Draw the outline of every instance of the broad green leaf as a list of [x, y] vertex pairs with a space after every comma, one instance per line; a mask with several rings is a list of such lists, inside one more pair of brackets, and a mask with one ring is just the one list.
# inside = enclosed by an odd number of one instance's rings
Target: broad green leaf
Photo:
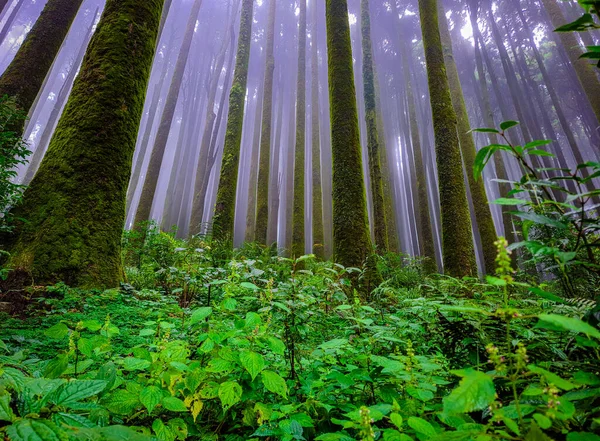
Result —
[[0, 349], [1, 349], [7, 352], [9, 351], [7, 346], [6, 345], [3, 340], [0, 339]]
[[407, 422], [408, 426], [412, 428], [416, 432], [423, 435], [428, 438], [435, 436], [437, 432], [435, 430], [433, 426], [427, 421], [421, 418], [417, 417], [410, 417]]
[[106, 381], [98, 380], [75, 380], [64, 384], [59, 387], [49, 400], [58, 405], [68, 406], [69, 404], [97, 395], [105, 389], [108, 383]]
[[489, 128], [478, 128], [470, 130], [473, 132], [484, 133], [494, 133], [498, 134], [500, 133], [497, 129]]
[[44, 335], [45, 335], [50, 338], [57, 339], [61, 339], [67, 336], [69, 332], [69, 329], [66, 324], [60, 322], [45, 331], [44, 330]]
[[86, 356], [90, 358], [93, 354], [94, 348], [94, 344], [92, 340], [87, 338], [80, 338], [77, 343], [77, 346], [80, 352]]
[[542, 414], [536, 413], [533, 416], [540, 428], [545, 429], [549, 429], [552, 425], [552, 421], [546, 416]]
[[554, 314], [542, 314], [538, 316], [540, 322], [535, 326], [540, 327], [547, 327], [546, 325], [551, 325], [551, 329], [559, 328], [565, 331], [569, 331], [583, 334], [600, 339], [600, 331], [587, 323], [578, 319]]
[[518, 121], [514, 121], [508, 120], [510, 121], [505, 121], [500, 124], [500, 129], [503, 131], [505, 131], [510, 128], [516, 126], [520, 124]]
[[141, 330], [140, 329], [139, 336], [144, 337], [152, 336], [156, 334], [156, 331], [152, 329], [148, 329], [146, 328]]
[[103, 441], [153, 441], [153, 438], [139, 433], [128, 427], [118, 425], [114, 426], [104, 427], [97, 430], [102, 436]]
[[316, 441], [354, 441], [354, 438], [352, 438], [345, 434], [341, 432], [337, 432], [333, 433], [329, 433], [323, 434], [315, 438]]
[[69, 426], [82, 428], [94, 428], [98, 426], [87, 418], [81, 415], [60, 412], [55, 415], [55, 422], [59, 424], [65, 424]]
[[254, 380], [259, 373], [265, 369], [265, 362], [263, 356], [255, 352], [249, 351], [245, 351], [240, 354], [240, 361], [242, 365], [248, 372]]
[[232, 406], [241, 401], [242, 393], [242, 387], [235, 381], [229, 381], [223, 383], [219, 386], [218, 395], [221, 402], [224, 410], [228, 409]]
[[402, 430], [403, 420], [402, 416], [400, 414], [396, 413], [392, 413], [390, 416], [390, 419], [395, 426], [399, 429]]
[[245, 326], [248, 328], [254, 328], [259, 325], [260, 325], [262, 321], [260, 315], [254, 312], [248, 312], [246, 315], [245, 322]]
[[172, 396], [168, 396], [168, 397], [163, 398], [162, 403], [163, 406], [168, 410], [175, 412], [185, 412], [188, 410], [183, 401], [178, 398]]
[[24, 419], [16, 422], [7, 428], [6, 433], [11, 441], [68, 441], [68, 435], [54, 423], [50, 421], [41, 419]]
[[518, 212], [509, 212], [512, 214], [522, 219], [529, 220], [537, 224], [546, 225], [559, 229], [566, 229], [567, 225], [557, 220], [550, 218], [549, 217], [531, 212], [522, 212], [516, 211]]
[[275, 337], [267, 337], [267, 344], [270, 350], [276, 354], [283, 356], [285, 353], [286, 347], [284, 343], [279, 339]]
[[314, 427], [314, 423], [312, 419], [308, 414], [304, 413], [296, 413], [298, 414], [291, 415], [290, 418], [291, 420], [296, 421], [303, 427]]
[[492, 378], [482, 372], [476, 371], [472, 369], [454, 371], [453, 373], [462, 377], [459, 386], [452, 391], [450, 395], [444, 398], [444, 412], [449, 414], [462, 413], [468, 413], [477, 410], [484, 410], [495, 398], [495, 390]]
[[386, 429], [383, 433], [383, 440], [386, 441], [413, 441], [413, 439], [409, 436], [405, 434], [401, 433], [397, 430], [391, 429]]
[[147, 409], [149, 414], [151, 414], [154, 408], [160, 403], [163, 396], [162, 390], [156, 386], [148, 386], [143, 389], [140, 393], [140, 401]]
[[527, 203], [528, 202], [521, 199], [513, 198], [499, 198], [495, 200], [491, 203], [498, 205], [509, 205], [507, 206], [516, 205], [523, 205]]
[[574, 389], [576, 386], [569, 381], [564, 379], [557, 375], [544, 369], [534, 365], [529, 365], [528, 367], [529, 371], [545, 377], [548, 382], [553, 384], [558, 388], [567, 391]]
[[145, 370], [150, 367], [152, 363], [146, 360], [132, 357], [128, 357], [123, 360], [123, 368], [128, 371]]
[[529, 431], [525, 437], [525, 441], [552, 441], [552, 438], [546, 436], [543, 432], [535, 422], [531, 422], [531, 426]]
[[137, 395], [125, 389], [119, 389], [110, 394], [103, 402], [106, 408], [111, 412], [120, 415], [131, 415], [141, 404]]
[[600, 441], [600, 435], [595, 434], [590, 432], [570, 432], [567, 436], [567, 441]]
[[93, 332], [95, 332], [101, 329], [103, 325], [96, 320], [84, 320], [82, 323], [82, 327], [89, 330]]
[[190, 320], [190, 325], [193, 325], [199, 323], [199, 322], [204, 320], [211, 315], [213, 311], [211, 307], [203, 307], [198, 309], [197, 309], [193, 312], [191, 317]]
[[152, 423], [152, 428], [158, 440], [163, 441], [175, 441], [176, 437], [175, 433], [159, 419], [157, 419]]
[[60, 354], [50, 361], [46, 366], [44, 371], [44, 375], [46, 378], [53, 379], [58, 378], [67, 370], [68, 366], [68, 354]]
[[11, 422], [15, 420], [15, 416], [10, 405], [11, 398], [10, 394], [6, 393], [0, 396], [0, 421], [4, 421]]
[[272, 371], [268, 370], [264, 370], [261, 374], [263, 383], [266, 389], [271, 392], [275, 393], [282, 396], [283, 398], [287, 398], [287, 385], [284, 379], [278, 374]]
[[242, 282], [241, 281], [240, 286], [247, 289], [253, 290], [255, 291], [260, 289], [254, 284], [249, 282]]

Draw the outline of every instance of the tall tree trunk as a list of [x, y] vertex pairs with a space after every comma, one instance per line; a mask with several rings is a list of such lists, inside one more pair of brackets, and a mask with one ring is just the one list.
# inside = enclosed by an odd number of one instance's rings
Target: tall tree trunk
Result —
[[[16, 270], [12, 277], [28, 273], [38, 286], [63, 281], [71, 286], [100, 288], [117, 286], [123, 275], [121, 256], [121, 234], [125, 221], [125, 199], [133, 155], [155, 48], [163, 0], [107, 0], [105, 10], [85, 56], [81, 70], [47, 153], [15, 214], [28, 221], [17, 226], [12, 243], [10, 263]], [[115, 39], [115, 35], [127, 35], [122, 39]]]
[[7, 5], [9, 1], [10, 0], [0, 0], [0, 13], [3, 12]]
[[305, 187], [304, 183], [305, 177], [305, 162], [306, 126], [305, 122], [306, 116], [306, 38], [307, 23], [306, 0], [299, 0], [299, 24], [298, 47], [299, 58], [298, 69], [296, 118], [296, 138], [294, 160], [293, 210], [292, 229], [292, 258], [299, 257], [305, 253]]
[[453, 106], [457, 117], [457, 130], [463, 161], [467, 176], [474, 212], [482, 247], [485, 273], [494, 274], [496, 265], [496, 245], [497, 235], [486, 193], [483, 179], [476, 180], [473, 173], [473, 167], [477, 153], [472, 134], [468, 115], [458, 71], [453, 55], [452, 42], [447, 21], [442, 4], [438, 2], [440, 22], [440, 32]]
[[408, 104], [408, 109], [410, 128], [410, 134], [413, 150], [414, 162], [416, 177], [417, 200], [415, 202], [418, 207], [417, 212], [417, 229], [419, 233], [421, 255], [427, 259], [424, 266], [425, 270], [429, 273], [433, 273], [437, 271], [436, 254], [430, 212], [430, 203], [428, 193], [427, 177], [423, 158], [415, 100], [411, 77], [410, 60], [407, 49], [410, 40], [405, 37], [399, 39], [401, 57], [403, 65], [402, 67]]
[[367, 135], [367, 143], [373, 212], [373, 224], [375, 244], [378, 252], [382, 254], [388, 252], [388, 244], [386, 214], [384, 206], [384, 200], [381, 167], [380, 162], [380, 149], [377, 125], [377, 118], [375, 94], [373, 55], [371, 36], [371, 23], [369, 7], [369, 0], [361, 0], [361, 20], [362, 38], [363, 72], [365, 111]]
[[26, 0], [17, 0], [17, 3], [13, 9], [8, 17], [6, 22], [0, 31], [0, 44], [2, 44], [10, 31], [19, 12], [25, 1]]
[[97, 9], [89, 25], [79, 51], [74, 60], [70, 69], [58, 94], [55, 99], [55, 103], [52, 109], [43, 132], [37, 144], [36, 149], [29, 162], [29, 165], [23, 181], [25, 185], [29, 184], [33, 178], [45, 153], [50, 140], [70, 92], [76, 75], [79, 70], [93, 32], [93, 26], [96, 20], [98, 13]]
[[280, 158], [282, 150], [282, 134], [285, 114], [284, 116], [283, 106], [285, 98], [282, 75], [280, 75], [278, 81], [278, 90], [277, 123], [274, 140], [273, 151], [272, 169], [270, 174], [269, 193], [269, 221], [267, 233], [267, 245], [270, 246], [277, 242], [280, 199], [279, 200], [281, 183], [280, 180]]
[[329, 85], [331, 116], [333, 175], [333, 214], [334, 260], [345, 267], [361, 267], [371, 251], [370, 235], [368, 226], [367, 207], [363, 171], [354, 75], [347, 2], [346, 0], [326, 0], [326, 10], [328, 46]]
[[250, 171], [248, 193], [248, 206], [246, 219], [245, 242], [252, 242], [256, 240], [257, 204], [257, 190], [258, 180], [259, 156], [261, 152], [261, 116], [264, 112], [263, 105], [263, 100], [262, 87], [258, 87], [257, 98], [257, 106], [256, 106], [252, 146]]
[[[600, 120], [600, 83], [594, 71], [594, 66], [588, 60], [579, 58], [583, 53], [582, 49], [578, 42], [574, 33], [570, 32], [560, 32], [558, 35], [574, 68], [578, 78], [599, 122]], [[556, 0], [541, 0], [549, 16], [554, 27], [559, 27], [567, 23], [567, 22]]]
[[195, 0], [192, 6], [187, 25], [183, 42], [180, 51], [166, 99], [160, 124], [150, 158], [135, 217], [134, 223], [137, 227], [141, 223], [150, 220], [151, 210], [163, 160], [181, 88], [181, 85], [188, 61], [194, 35], [196, 23], [203, 0]]
[[[78, 11], [83, 0], [48, 0], [40, 16], [26, 38], [12, 61], [0, 78], [0, 96], [7, 95], [14, 99], [16, 107], [24, 113], [28, 113], [42, 87], [44, 81]], [[23, 121], [14, 129], [20, 136], [23, 132]]]
[[437, 4], [437, 0], [419, 0], [419, 7], [429, 86], [434, 127], [441, 210], [443, 262], [446, 274], [457, 277], [473, 275], [477, 272], [469, 210], [466, 194], [459, 140], [456, 131], [457, 117], [453, 107], [444, 59], [444, 55], [440, 36]]
[[324, 241], [323, 204], [321, 174], [321, 151], [320, 128], [320, 110], [319, 97], [320, 93], [319, 76], [318, 38], [319, 34], [318, 29], [318, 6], [316, 2], [312, 2], [312, 6], [311, 55], [311, 91], [312, 143], [312, 249], [317, 258], [324, 259]]
[[270, 176], [271, 146], [273, 91], [273, 82], [275, 66], [274, 51], [275, 22], [276, 14], [276, 0], [270, 0], [269, 8], [266, 41], [266, 63], [263, 94], [262, 123], [262, 131], [260, 147], [260, 158], [258, 175], [257, 198], [257, 202], [255, 222], [256, 227], [255, 234], [256, 241], [262, 244], [269, 245], [267, 242], [267, 234], [270, 212], [269, 208]]
[[213, 220], [213, 234], [216, 239], [224, 243], [233, 243], [236, 196], [244, 112], [244, 106], [248, 73], [253, 13], [253, 0], [243, 0], [240, 22], [240, 28], [236, 64], [233, 83], [230, 94], [229, 105], [229, 111], [225, 141], [214, 215]]

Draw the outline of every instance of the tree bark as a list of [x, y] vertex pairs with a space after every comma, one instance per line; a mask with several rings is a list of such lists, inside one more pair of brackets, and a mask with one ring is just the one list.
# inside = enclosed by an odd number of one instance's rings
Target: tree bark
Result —
[[[24, 218], [28, 221], [16, 226], [9, 265], [15, 269], [12, 278], [25, 271], [39, 285], [49, 285], [62, 281], [74, 287], [112, 288], [117, 286], [123, 275], [121, 256], [121, 236], [125, 221], [125, 199], [139, 123], [142, 115], [146, 90], [154, 54], [163, 0], [107, 0], [105, 10], [90, 44], [69, 100], [51, 142], [47, 154], [15, 214], [17, 218]], [[115, 39], [117, 34], [128, 38]]]

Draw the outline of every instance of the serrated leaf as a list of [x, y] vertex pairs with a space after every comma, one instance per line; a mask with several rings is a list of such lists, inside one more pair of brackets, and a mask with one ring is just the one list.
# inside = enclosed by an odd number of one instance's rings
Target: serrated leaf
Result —
[[193, 325], [199, 323], [199, 322], [204, 320], [211, 315], [213, 311], [211, 307], [202, 307], [198, 309], [197, 309], [193, 312], [191, 317], [190, 320], [190, 325]]
[[594, 338], [600, 339], [600, 331], [587, 323], [578, 319], [554, 314], [542, 314], [538, 316], [540, 322], [535, 326], [540, 327], [545, 327], [546, 324], [550, 324], [553, 330], [556, 327], [566, 331], [585, 334]]
[[444, 398], [444, 412], [448, 414], [466, 413], [487, 408], [490, 403], [494, 401], [495, 397], [495, 390], [493, 381], [487, 374], [471, 369], [452, 372], [455, 374], [463, 377], [458, 387], [453, 390], [450, 395]]
[[46, 366], [44, 371], [44, 375], [46, 378], [53, 379], [59, 378], [68, 368], [68, 354], [60, 354], [50, 361]]
[[96, 320], [84, 320], [82, 323], [82, 327], [89, 330], [93, 332], [95, 332], [101, 329], [103, 325]]
[[145, 370], [150, 367], [152, 363], [146, 360], [132, 357], [129, 357], [123, 360], [123, 368], [128, 371]]
[[248, 372], [254, 380], [259, 373], [265, 369], [265, 362], [263, 356], [255, 352], [249, 351], [245, 351], [240, 354], [240, 361], [242, 365]]
[[279, 339], [275, 337], [268, 337], [267, 340], [267, 344], [270, 350], [272, 351], [276, 354], [283, 356], [285, 353], [286, 347], [284, 343]]
[[129, 415], [141, 405], [141, 404], [137, 395], [125, 389], [118, 389], [108, 396], [104, 402], [105, 407], [111, 412], [120, 415]]
[[15, 416], [10, 405], [11, 398], [10, 394], [6, 393], [0, 396], [0, 421], [4, 421], [11, 422], [15, 420]]
[[54, 392], [50, 398], [50, 401], [58, 405], [68, 406], [71, 403], [75, 402], [97, 395], [105, 389], [108, 383], [106, 381], [98, 380], [75, 380], [63, 384]]
[[568, 391], [574, 389], [576, 386], [568, 380], [565, 380], [559, 376], [553, 373], [542, 368], [538, 367], [534, 365], [529, 365], [528, 367], [529, 371], [545, 377], [548, 382], [554, 384], [557, 388]]
[[432, 425], [427, 421], [421, 418], [417, 417], [410, 417], [407, 422], [408, 426], [412, 428], [416, 432], [423, 435], [428, 438], [436, 435], [437, 433]]
[[139, 433], [128, 427], [118, 425], [116, 426], [103, 427], [97, 430], [103, 436], [102, 441], [152, 441], [153, 438]]
[[159, 387], [155, 386], [148, 386], [143, 389], [140, 393], [140, 401], [146, 408], [149, 414], [152, 413], [153, 409], [161, 402], [163, 395], [162, 391]]
[[61, 339], [67, 336], [69, 332], [69, 329], [66, 324], [60, 322], [45, 331], [44, 330], [44, 335], [45, 335], [50, 338], [57, 339]]
[[281, 376], [274, 372], [269, 370], [264, 370], [261, 374], [263, 383], [266, 389], [271, 392], [275, 393], [282, 396], [283, 398], [287, 398], [287, 385], [285, 381]]
[[218, 392], [218, 396], [221, 401], [224, 410], [228, 409], [232, 406], [241, 401], [242, 393], [242, 389], [240, 385], [235, 381], [230, 381], [220, 384]]
[[172, 396], [168, 396], [168, 397], [163, 398], [162, 403], [163, 406], [168, 410], [175, 412], [185, 412], [188, 410], [183, 401], [178, 398]]
[[24, 419], [16, 422], [6, 429], [6, 433], [11, 441], [68, 441], [68, 436], [64, 431], [51, 421], [40, 419]]
[[254, 284], [249, 282], [241, 282], [240, 285], [241, 287], [255, 291], [260, 289]]
[[144, 337], [152, 336], [156, 334], [156, 331], [152, 329], [145, 329], [147, 328], [140, 330], [139, 335], [139, 336]]

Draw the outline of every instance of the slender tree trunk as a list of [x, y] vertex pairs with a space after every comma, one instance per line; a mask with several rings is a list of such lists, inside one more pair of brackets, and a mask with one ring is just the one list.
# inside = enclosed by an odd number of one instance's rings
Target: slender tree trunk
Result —
[[[85, 56], [81, 70], [47, 153], [15, 214], [17, 218], [25, 218], [28, 222], [17, 225], [11, 249], [10, 265], [17, 270], [12, 274], [15, 279], [27, 272], [37, 285], [53, 284], [59, 281], [78, 287], [111, 288], [117, 286], [122, 277], [121, 236], [125, 221], [125, 199], [133, 155], [155, 48], [163, 0], [107, 0], [105, 10]], [[115, 35], [127, 35], [129, 38], [115, 39]]]
[[236, 64], [233, 83], [230, 95], [229, 106], [229, 113], [219, 183], [213, 220], [213, 234], [216, 239], [224, 243], [233, 243], [236, 195], [244, 112], [244, 107], [250, 50], [253, 10], [253, 0], [242, 0], [242, 8]]
[[305, 254], [305, 188], [304, 184], [305, 176], [305, 170], [306, 126], [305, 122], [306, 116], [306, 37], [307, 23], [306, 0], [299, 0], [299, 23], [298, 50], [299, 54], [298, 73], [296, 117], [296, 137], [294, 161], [293, 209], [292, 232], [292, 258], [296, 258]]
[[425, 270], [429, 273], [433, 273], [437, 271], [435, 247], [432, 225], [430, 215], [430, 203], [428, 194], [427, 177], [424, 165], [415, 101], [412, 84], [410, 68], [410, 61], [406, 47], [409, 42], [408, 38], [401, 38], [399, 42], [402, 61], [405, 86], [408, 104], [408, 110], [410, 126], [410, 133], [413, 150], [414, 161], [416, 176], [416, 183], [417, 197], [415, 202], [417, 206], [417, 228], [420, 240], [420, 249], [421, 255], [427, 259], [424, 266]]
[[312, 2], [312, 6], [311, 55], [311, 93], [312, 141], [312, 247], [313, 253], [320, 259], [324, 259], [324, 235], [323, 212], [323, 203], [321, 177], [321, 151], [320, 128], [320, 106], [319, 102], [320, 88], [319, 81], [318, 30], [318, 6], [316, 2]]
[[[558, 35], [574, 68], [578, 78], [599, 122], [600, 120], [600, 83], [594, 70], [594, 66], [586, 59], [579, 59], [583, 53], [582, 49], [578, 42], [574, 33], [570, 32], [560, 32]], [[556, 0], [542, 0], [543, 5], [549, 16], [554, 27], [558, 27], [567, 23], [567, 22]]]
[[2, 44], [10, 31], [19, 12], [25, 1], [26, 0], [18, 0], [15, 6], [8, 17], [6, 22], [0, 31], [0, 44]]
[[276, 12], [276, 0], [269, 0], [269, 7], [266, 42], [266, 61], [262, 115], [262, 131], [260, 147], [260, 158], [258, 176], [257, 199], [257, 206], [255, 214], [256, 236], [256, 241], [267, 246], [267, 234], [270, 212], [269, 207], [271, 147], [273, 92], [273, 83], [275, 66], [274, 51], [275, 24]]
[[277, 242], [279, 210], [280, 200], [279, 201], [280, 191], [280, 159], [282, 148], [282, 135], [284, 118], [283, 109], [283, 105], [285, 98], [282, 85], [283, 83], [281, 75], [279, 79], [277, 114], [278, 115], [275, 133], [273, 149], [272, 169], [270, 173], [269, 194], [269, 221], [267, 233], [267, 245], [270, 246]]
[[166, 99], [160, 124], [150, 158], [135, 217], [134, 224], [138, 227], [141, 223], [149, 220], [165, 151], [175, 112], [183, 78], [188, 61], [194, 35], [196, 23], [203, 0], [194, 0], [188, 21], [185, 34]]
[[93, 27], [98, 13], [97, 9], [87, 30], [79, 51], [74, 60], [70, 69], [58, 94], [55, 99], [55, 103], [53, 107], [38, 143], [36, 149], [29, 162], [29, 165], [23, 181], [25, 185], [29, 184], [33, 178], [45, 153], [50, 140], [70, 92], [76, 75], [80, 67], [93, 32]]
[[[42, 87], [44, 81], [78, 11], [83, 0], [48, 0], [40, 16], [26, 38], [12, 61], [0, 78], [0, 96], [7, 95], [14, 99], [16, 107], [24, 113], [28, 113]], [[14, 129], [20, 136], [23, 132], [24, 125], [21, 121]], [[20, 8], [21, 2], [14, 9]]]
[[468, 115], [458, 71], [453, 55], [452, 42], [447, 21], [442, 4], [438, 2], [440, 22], [440, 32], [453, 106], [457, 117], [457, 131], [461, 149], [462, 157], [468, 180], [472, 201], [483, 253], [485, 273], [494, 274], [496, 265], [496, 245], [497, 235], [486, 193], [483, 179], [476, 180], [473, 173], [473, 167], [477, 153], [472, 134]]
[[388, 244], [387, 227], [380, 160], [380, 150], [377, 123], [372, 45], [371, 36], [371, 21], [368, 0], [361, 0], [361, 16], [364, 90], [365, 109], [367, 136], [367, 143], [373, 212], [374, 239], [377, 251], [382, 254], [388, 252]]
[[334, 260], [345, 267], [361, 267], [371, 252], [363, 171], [357, 107], [347, 2], [346, 0], [326, 0], [326, 10], [328, 45], [329, 89], [330, 96], [333, 168], [333, 212]]
[[457, 117], [453, 107], [444, 59], [439, 27], [437, 0], [419, 0], [419, 7], [426, 61], [434, 128], [441, 208], [443, 261], [446, 273], [456, 277], [475, 275], [477, 270], [474, 251], [469, 210], [466, 194], [459, 140], [456, 131]]
[[7, 5], [9, 1], [10, 0], [0, 0], [0, 13], [3, 12]]
[[262, 141], [261, 136], [261, 116], [264, 111], [263, 107], [262, 88], [259, 86], [257, 107], [255, 114], [254, 129], [252, 147], [248, 194], [248, 206], [246, 220], [245, 242], [252, 242], [256, 240], [256, 224], [258, 220], [257, 215], [257, 194], [259, 159]]

